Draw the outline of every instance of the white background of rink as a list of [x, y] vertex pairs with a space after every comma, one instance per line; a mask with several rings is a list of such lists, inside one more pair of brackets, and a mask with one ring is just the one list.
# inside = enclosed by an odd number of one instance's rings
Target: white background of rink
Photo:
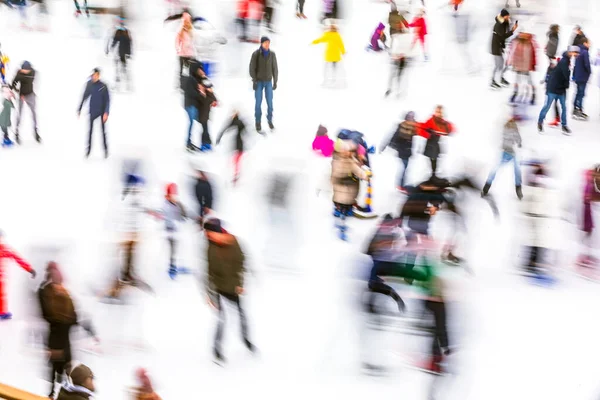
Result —
[[[481, 182], [498, 159], [499, 127], [507, 111], [508, 90], [492, 93], [488, 88], [491, 62], [488, 50], [491, 25], [501, 3], [481, 0], [470, 8], [477, 26], [470, 51], [484, 67], [481, 76], [468, 76], [453, 42], [447, 14], [434, 1], [428, 6], [432, 63], [415, 62], [404, 82], [409, 94], [398, 100], [383, 100], [388, 71], [387, 57], [363, 51], [376, 24], [387, 19], [387, 6], [363, 0], [353, 1], [341, 30], [348, 52], [343, 64], [348, 80], [346, 90], [321, 89], [323, 49], [308, 45], [320, 32], [316, 19], [321, 2], [306, 0], [307, 21], [295, 20], [292, 2], [286, 2], [276, 18], [279, 35], [270, 35], [279, 60], [280, 80], [275, 96], [276, 134], [266, 140], [250, 132], [240, 188], [230, 189], [230, 138], [207, 160], [217, 186], [218, 212], [244, 244], [253, 273], [248, 279], [245, 301], [252, 335], [262, 355], [253, 361], [237, 340], [237, 318], [229, 312], [226, 351], [231, 364], [222, 370], [209, 361], [214, 318], [194, 277], [186, 276], [173, 283], [166, 278], [167, 249], [158, 223], [148, 220], [138, 272], [158, 290], [156, 299], [133, 293], [132, 305], [122, 308], [96, 303], [91, 293], [106, 286], [115, 270], [113, 229], [116, 218], [118, 159], [130, 151], [140, 152], [151, 162], [149, 202], [159, 206], [165, 182], [179, 182], [185, 203], [194, 206], [189, 189], [189, 158], [183, 150], [187, 120], [174, 84], [176, 62], [172, 44], [176, 24], [162, 28], [163, 4], [138, 4], [144, 23], [132, 23], [135, 56], [132, 66], [136, 92], [113, 94], [108, 132], [113, 158], [103, 162], [97, 136], [92, 160], [83, 161], [87, 120], [74, 117], [87, 75], [94, 66], [103, 66], [105, 81], [113, 83], [112, 59], [103, 55], [103, 40], [89, 40], [82, 21], [72, 19], [72, 2], [51, 2], [52, 35], [18, 31], [13, 15], [2, 8], [0, 31], [2, 48], [12, 59], [9, 77], [25, 58], [38, 70], [38, 108], [43, 147], [33, 143], [27, 111], [22, 130], [23, 147], [0, 151], [0, 181], [4, 192], [0, 199], [0, 225], [11, 245], [34, 262], [40, 272], [47, 257], [37, 246], [64, 247], [58, 257], [66, 271], [67, 283], [82, 309], [91, 315], [103, 342], [104, 358], [81, 351], [86, 341], [74, 341], [75, 357], [91, 366], [97, 377], [98, 399], [121, 399], [137, 365], [148, 367], [164, 400], [188, 395], [253, 396], [276, 394], [297, 397], [315, 393], [354, 398], [369, 396], [424, 398], [429, 376], [406, 369], [392, 353], [383, 351], [394, 372], [387, 380], [360, 376], [357, 314], [355, 307], [357, 288], [346, 278], [362, 274], [356, 257], [373, 223], [351, 220], [350, 245], [335, 240], [327, 195], [315, 198], [312, 187], [323, 175], [308, 149], [319, 122], [335, 133], [341, 126], [364, 131], [368, 141], [378, 145], [403, 113], [412, 109], [424, 120], [438, 102], [445, 105], [448, 118], [457, 125], [457, 134], [448, 140], [449, 156], [442, 161], [442, 169], [449, 173], [461, 169], [467, 159]], [[600, 328], [594, 313], [600, 299], [596, 285], [572, 276], [572, 264], [580, 237], [575, 227], [565, 221], [555, 224], [561, 283], [554, 291], [530, 287], [511, 274], [519, 248], [520, 225], [510, 169], [499, 174], [492, 190], [499, 203], [502, 219], [497, 225], [483, 202], [474, 200], [468, 218], [470, 232], [468, 256], [476, 278], [452, 274], [460, 304], [450, 325], [460, 327], [463, 363], [454, 398], [485, 399], [587, 399], [597, 397], [597, 339]], [[538, 136], [532, 121], [522, 125], [525, 153], [551, 158], [562, 198], [560, 207], [570, 222], [579, 221], [581, 169], [598, 162], [599, 97], [596, 70], [584, 102], [591, 121], [570, 123], [574, 137], [568, 138], [549, 128], [545, 137]], [[12, 264], [8, 267], [9, 297], [15, 320], [0, 324], [0, 381], [44, 395], [47, 390], [43, 358], [27, 344], [35, 304], [28, 294], [36, 285]], [[291, 274], [269, 266], [273, 251], [265, 252], [268, 227], [263, 194], [271, 171], [292, 159], [295, 167], [304, 166], [294, 201], [296, 212], [294, 233], [299, 249]], [[222, 106], [212, 112], [213, 138], [233, 106], [240, 107], [252, 128], [253, 98], [246, 70], [253, 45], [229, 44], [222, 53], [226, 71], [214, 81]], [[562, 24], [561, 49], [565, 47], [572, 25], [581, 22], [596, 49], [598, 6], [594, 1], [522, 1], [524, 8], [541, 13], [537, 20], [517, 18], [535, 32], [543, 47], [546, 25], [553, 22]], [[396, 211], [401, 198], [393, 192], [398, 162], [392, 153], [374, 158], [374, 207], [379, 212]], [[203, 270], [201, 238], [190, 225], [184, 227], [181, 264]], [[218, 28], [227, 32], [233, 1], [199, 1], [194, 6]], [[411, 162], [410, 178], [414, 183], [428, 171], [428, 160], [416, 155]], [[447, 235], [443, 213], [433, 232], [442, 239]], [[391, 352], [408, 341], [400, 335], [387, 342]], [[136, 351], [130, 344], [145, 344], [151, 351]], [[541, 70], [547, 65], [540, 52]]]

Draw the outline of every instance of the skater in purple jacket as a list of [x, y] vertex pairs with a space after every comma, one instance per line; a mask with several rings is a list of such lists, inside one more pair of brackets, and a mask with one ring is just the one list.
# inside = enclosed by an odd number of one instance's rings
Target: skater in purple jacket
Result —
[[387, 38], [384, 32], [385, 28], [384, 24], [380, 22], [378, 26], [372, 36], [370, 42], [368, 49], [374, 51], [378, 52], [383, 50], [387, 48], [386, 43]]

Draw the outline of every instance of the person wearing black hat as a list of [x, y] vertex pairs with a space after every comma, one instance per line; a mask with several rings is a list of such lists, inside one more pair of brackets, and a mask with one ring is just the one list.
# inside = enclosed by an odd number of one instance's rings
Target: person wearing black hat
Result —
[[89, 97], [89, 128], [86, 158], [90, 156], [91, 149], [93, 128], [95, 120], [100, 119], [102, 131], [105, 154], [105, 158], [108, 158], [109, 153], [108, 150], [106, 130], [105, 125], [109, 117], [110, 103], [110, 97], [109, 90], [106, 84], [100, 80], [100, 69], [96, 67], [86, 85], [85, 91], [77, 113], [78, 118], [85, 102]]
[[235, 236], [223, 229], [219, 219], [211, 218], [204, 223], [204, 228], [208, 243], [207, 249], [208, 271], [208, 284], [207, 291], [209, 295], [209, 304], [218, 311], [218, 323], [214, 341], [213, 353], [217, 364], [225, 361], [222, 351], [222, 341], [225, 318], [222, 297], [235, 304], [238, 309], [241, 326], [242, 340], [249, 351], [255, 352], [255, 347], [249, 340], [246, 316], [239, 298], [244, 292], [245, 257]]
[[410, 158], [412, 155], [412, 141], [417, 132], [417, 128], [418, 124], [415, 119], [415, 113], [411, 111], [406, 114], [403, 122], [400, 123], [392, 135], [390, 139], [385, 142], [381, 147], [380, 152], [384, 151], [388, 146], [397, 151], [399, 157], [404, 167], [400, 177], [397, 189], [406, 194], [405, 183], [405, 178]]
[[36, 72], [32, 67], [30, 62], [25, 61], [13, 80], [11, 87], [13, 90], [17, 89], [18, 84], [19, 100], [18, 114], [15, 132], [16, 142], [20, 144], [19, 130], [23, 108], [23, 103], [26, 103], [30, 109], [32, 114], [34, 126], [35, 140], [39, 143], [41, 142], [41, 138], [38, 133], [36, 104], [36, 96], [33, 87]]
[[497, 73], [500, 73], [500, 85], [508, 86], [509, 82], [504, 79], [504, 73], [506, 69], [503, 55], [506, 44], [506, 40], [511, 37], [518, 26], [518, 21], [509, 29], [510, 18], [510, 14], [506, 9], [502, 9], [500, 14], [495, 19], [491, 44], [491, 52], [494, 57], [495, 65], [491, 82], [491, 87], [495, 89], [502, 87], [496, 82]]
[[270, 130], [274, 130], [274, 126], [272, 121], [273, 115], [273, 91], [277, 89], [278, 75], [278, 66], [275, 52], [270, 50], [270, 39], [264, 35], [261, 39], [261, 46], [252, 55], [249, 67], [249, 71], [253, 84], [253, 88], [255, 92], [255, 127], [258, 132], [262, 131], [261, 123], [263, 92], [264, 91], [268, 107], [267, 112], [267, 119]]

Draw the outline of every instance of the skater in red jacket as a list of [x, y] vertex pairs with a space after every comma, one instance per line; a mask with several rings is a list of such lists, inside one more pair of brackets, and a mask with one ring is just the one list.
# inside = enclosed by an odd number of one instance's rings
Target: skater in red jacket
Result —
[[35, 270], [24, 260], [10, 249], [3, 243], [3, 236], [0, 232], [0, 320], [12, 319], [12, 314], [8, 312], [6, 291], [4, 273], [5, 264], [4, 259], [12, 259], [24, 269], [31, 274], [32, 278], [35, 278], [36, 274]]
[[441, 153], [440, 142], [440, 136], [447, 136], [455, 132], [454, 126], [448, 121], [444, 119], [443, 106], [439, 105], [438, 104], [432, 117], [424, 123], [420, 124], [418, 132], [419, 135], [427, 139], [427, 142], [423, 154], [430, 159], [432, 170], [432, 177], [436, 177], [437, 169], [437, 161]]
[[420, 42], [422, 48], [425, 61], [429, 60], [428, 59], [425, 43], [425, 38], [428, 33], [427, 30], [427, 24], [425, 18], [425, 9], [420, 9], [418, 13], [412, 22], [408, 26], [415, 29], [413, 43], [412, 41], [411, 51], [417, 42]]

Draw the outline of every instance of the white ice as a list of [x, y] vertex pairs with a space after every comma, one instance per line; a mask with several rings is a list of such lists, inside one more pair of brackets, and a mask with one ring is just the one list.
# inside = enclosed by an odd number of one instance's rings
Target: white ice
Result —
[[[271, 46], [279, 58], [280, 81], [274, 98], [276, 131], [265, 139], [253, 133], [253, 96], [246, 68], [254, 45], [229, 43], [221, 53], [221, 72], [214, 84], [221, 105], [210, 116], [213, 136], [219, 131], [232, 107], [240, 107], [250, 128], [240, 187], [231, 188], [230, 138], [202, 162], [209, 164], [217, 190], [217, 211], [247, 251], [250, 270], [245, 301], [252, 337], [261, 352], [257, 359], [250, 358], [238, 339], [237, 316], [229, 311], [225, 351], [230, 363], [223, 370], [210, 362], [215, 318], [205, 301], [202, 283], [190, 275], [171, 282], [167, 275], [167, 249], [159, 222], [148, 221], [139, 260], [139, 273], [157, 289], [156, 298], [132, 292], [132, 305], [122, 307], [98, 303], [92, 294], [108, 285], [116, 270], [114, 225], [118, 194], [119, 159], [132, 151], [142, 152], [152, 163], [148, 197], [159, 205], [165, 183], [179, 182], [184, 203], [195, 208], [190, 185], [190, 157], [184, 150], [187, 121], [179, 91], [175, 90], [174, 24], [163, 26], [164, 4], [137, 0], [130, 5], [140, 18], [131, 24], [135, 52], [131, 68], [135, 89], [134, 93], [113, 93], [108, 129], [112, 158], [103, 161], [97, 135], [91, 160], [83, 160], [88, 121], [75, 115], [84, 84], [93, 67], [101, 66], [105, 82], [113, 84], [113, 63], [103, 52], [110, 20], [98, 21], [103, 39], [90, 38], [84, 18], [74, 19], [72, 1], [49, 2], [52, 17], [50, 34], [21, 30], [16, 16], [3, 8], [0, 17], [0, 43], [12, 60], [8, 74], [11, 79], [23, 60], [29, 60], [38, 72], [37, 87], [39, 122], [43, 145], [34, 143], [28, 110], [24, 114], [21, 148], [0, 149], [0, 225], [10, 245], [32, 262], [41, 275], [47, 259], [58, 258], [64, 269], [69, 289], [100, 331], [102, 355], [83, 351], [90, 346], [81, 332], [74, 332], [74, 357], [91, 366], [97, 378], [98, 399], [124, 399], [136, 366], [147, 366], [163, 399], [219, 397], [224, 399], [261, 396], [359, 398], [424, 398], [431, 377], [402, 367], [395, 354], [410, 340], [398, 333], [372, 343], [394, 369], [389, 378], [373, 379], [360, 374], [360, 321], [355, 307], [360, 251], [374, 221], [350, 221], [350, 243], [339, 242], [335, 236], [328, 193], [315, 197], [314, 184], [320, 178], [309, 146], [320, 122], [334, 135], [342, 127], [364, 131], [368, 142], [378, 146], [406, 111], [415, 110], [419, 119], [427, 119], [436, 104], [445, 104], [448, 119], [457, 125], [457, 134], [447, 140], [448, 154], [441, 162], [442, 171], [449, 174], [473, 164], [481, 183], [499, 157], [499, 137], [510, 89], [494, 92], [488, 89], [492, 60], [488, 50], [493, 20], [503, 1], [465, 0], [476, 24], [470, 51], [481, 67], [480, 75], [470, 75], [453, 40], [448, 11], [441, 1], [427, 0], [431, 63], [422, 62], [420, 55], [406, 73], [402, 98], [384, 100], [389, 68], [386, 55], [369, 53], [364, 49], [376, 24], [387, 19], [388, 4], [364, 0], [346, 1], [341, 31], [348, 53], [342, 64], [347, 80], [346, 89], [322, 89], [323, 48], [309, 45], [320, 33], [320, 0], [307, 0], [305, 21], [295, 19], [294, 0], [279, 7]], [[522, 124], [523, 155], [550, 158], [562, 195], [560, 207], [565, 217], [556, 231], [560, 285], [551, 290], [530, 286], [514, 275], [519, 249], [518, 209], [510, 168], [500, 172], [491, 191], [498, 199], [502, 219], [497, 225], [483, 202], [473, 199], [468, 217], [468, 244], [461, 249], [476, 275], [452, 274], [459, 311], [449, 316], [462, 334], [456, 337], [463, 362], [452, 399], [592, 399], [600, 390], [597, 370], [599, 323], [594, 316], [600, 300], [598, 286], [573, 275], [573, 262], [582, 240], [575, 224], [581, 216], [581, 171], [600, 161], [599, 76], [595, 69], [585, 101], [589, 122], [570, 121], [572, 138], [550, 128], [540, 137], [532, 120]], [[12, 263], [6, 266], [12, 321], [0, 323], [0, 381], [42, 395], [48, 394], [47, 369], [43, 354], [30, 344], [36, 305], [32, 293], [42, 276], [33, 281]], [[264, 197], [268, 174], [284, 161], [292, 160], [303, 171], [294, 199], [297, 254], [286, 266], [269, 264], [268, 222]], [[543, 47], [548, 24], [560, 23], [563, 50], [575, 24], [582, 24], [596, 54], [600, 5], [594, 0], [523, 0], [519, 23], [534, 32]], [[394, 191], [398, 162], [392, 153], [374, 156], [374, 208], [378, 213], [397, 211], [402, 198]], [[234, 0], [196, 0], [192, 6], [232, 39], [230, 22], [235, 10]], [[180, 263], [197, 271], [204, 271], [203, 239], [192, 225], [185, 225]], [[417, 154], [410, 163], [410, 182], [416, 182], [429, 172], [427, 159]], [[448, 235], [447, 220], [442, 212], [433, 232], [442, 240]], [[540, 48], [537, 83], [547, 64]], [[538, 103], [531, 112], [537, 115], [543, 97], [538, 86]]]

